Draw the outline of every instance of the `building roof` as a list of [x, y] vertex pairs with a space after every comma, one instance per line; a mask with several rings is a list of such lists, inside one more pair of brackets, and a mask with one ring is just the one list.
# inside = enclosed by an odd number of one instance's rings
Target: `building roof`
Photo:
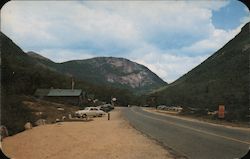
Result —
[[50, 89], [49, 94], [48, 92], [47, 96], [54, 97], [60, 97], [65, 96], [63, 97], [70, 96], [80, 96], [82, 94], [82, 90], [80, 89], [72, 89], [74, 90], [70, 89]]

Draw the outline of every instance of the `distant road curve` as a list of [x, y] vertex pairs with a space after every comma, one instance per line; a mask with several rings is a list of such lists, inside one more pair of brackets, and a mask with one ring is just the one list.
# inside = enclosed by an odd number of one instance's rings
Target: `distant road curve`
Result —
[[190, 159], [234, 159], [239, 158], [243, 156], [248, 152], [250, 145], [250, 129], [236, 129], [228, 127], [211, 124], [204, 122], [199, 122], [183, 118], [177, 118], [170, 115], [160, 115], [142, 110], [140, 107], [123, 108], [122, 110], [123, 116], [137, 129], [155, 139], [161, 143], [165, 146], [170, 148], [174, 150], [179, 156], [184, 156]]

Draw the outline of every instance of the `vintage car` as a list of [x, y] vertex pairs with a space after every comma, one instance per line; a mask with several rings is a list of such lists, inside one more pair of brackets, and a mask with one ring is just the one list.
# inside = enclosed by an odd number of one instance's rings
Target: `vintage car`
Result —
[[97, 107], [101, 109], [99, 110], [103, 110], [104, 112], [108, 112], [114, 109], [114, 107], [110, 104], [105, 104]]
[[75, 115], [78, 117], [84, 117], [82, 118], [91, 117], [99, 117], [105, 115], [106, 113], [98, 108], [99, 107], [87, 107], [83, 110], [79, 110], [75, 112]]

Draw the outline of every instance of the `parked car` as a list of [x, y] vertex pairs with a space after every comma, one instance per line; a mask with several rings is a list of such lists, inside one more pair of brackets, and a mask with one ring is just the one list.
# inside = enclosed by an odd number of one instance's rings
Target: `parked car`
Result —
[[75, 115], [78, 117], [84, 117], [82, 118], [89, 117], [93, 117], [102, 116], [106, 114], [105, 112], [96, 107], [87, 107], [83, 110], [79, 110], [75, 112]]
[[99, 109], [97, 111], [98, 116], [101, 116], [106, 115], [106, 112], [105, 112], [99, 108], [97, 107], [95, 108]]
[[105, 104], [97, 107], [101, 108], [99, 109], [105, 111], [103, 112], [108, 112], [114, 109], [114, 107], [110, 104]]
[[162, 110], [164, 110], [168, 107], [164, 105], [159, 105], [158, 107], [157, 105], [157, 109]]

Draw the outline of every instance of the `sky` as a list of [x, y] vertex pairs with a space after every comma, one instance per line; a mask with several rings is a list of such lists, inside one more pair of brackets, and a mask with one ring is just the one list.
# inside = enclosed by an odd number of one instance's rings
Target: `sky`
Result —
[[146, 66], [165, 81], [171, 83], [195, 67], [219, 49], [240, 32], [241, 27], [245, 24], [250, 21], [250, 16], [249, 11], [245, 5], [238, 1], [234, 0], [217, 1], [207, 0], [202, 1], [12, 1], [5, 4], [1, 10], [1, 31], [10, 38], [25, 51], [33, 51], [56, 62], [62, 62], [79, 59], [86, 59], [100, 56], [111, 57], [122, 57]]

